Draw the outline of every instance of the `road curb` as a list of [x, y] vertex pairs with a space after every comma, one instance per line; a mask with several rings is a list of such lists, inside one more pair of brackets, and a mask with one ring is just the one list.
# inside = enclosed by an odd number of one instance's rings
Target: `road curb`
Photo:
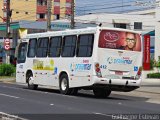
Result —
[[8, 114], [6, 113], [0, 112], [0, 119], [3, 120], [28, 120], [17, 116]]
[[0, 79], [0, 82], [5, 83], [15, 83], [16, 81], [16, 79]]
[[155, 94], [160, 94], [160, 93], [156, 92], [149, 91], [141, 90], [135, 90], [138, 92], [148, 93]]

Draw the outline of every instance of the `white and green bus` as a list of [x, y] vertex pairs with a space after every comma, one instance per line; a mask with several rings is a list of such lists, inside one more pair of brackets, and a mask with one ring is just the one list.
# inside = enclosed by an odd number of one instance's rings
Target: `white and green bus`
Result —
[[139, 88], [141, 81], [142, 56], [141, 43], [141, 35], [134, 31], [123, 29], [116, 28], [96, 27], [91, 28], [79, 29], [61, 31], [30, 34], [26, 35], [21, 41], [18, 48], [17, 64], [16, 77], [16, 82], [24, 83], [28, 83], [28, 88], [32, 89], [36, 89], [38, 85], [56, 89], [59, 89], [62, 94], [76, 94], [79, 89], [93, 90], [94, 95], [98, 97], [106, 97], [110, 95], [111, 91], [121, 91], [128, 92]]

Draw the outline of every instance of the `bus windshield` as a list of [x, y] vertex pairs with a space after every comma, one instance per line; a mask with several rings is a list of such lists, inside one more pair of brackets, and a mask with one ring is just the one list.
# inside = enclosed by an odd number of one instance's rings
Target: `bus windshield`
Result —
[[116, 49], [124, 50], [133, 51], [141, 51], [141, 40], [140, 35], [135, 33], [122, 31], [108, 30], [102, 30], [99, 37], [99, 48], [103, 48]]

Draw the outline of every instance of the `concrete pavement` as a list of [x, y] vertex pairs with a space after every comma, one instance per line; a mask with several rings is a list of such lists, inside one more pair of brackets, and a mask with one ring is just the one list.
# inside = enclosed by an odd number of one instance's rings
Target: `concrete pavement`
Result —
[[153, 71], [143, 71], [142, 74], [142, 78], [141, 87], [138, 89], [136, 90], [144, 92], [153, 93], [160, 94], [160, 79], [152, 79], [154, 78], [151, 79], [147, 78], [147, 74], [150, 73], [152, 73], [157, 72], [155, 70]]
[[139, 91], [146, 92], [160, 94], [160, 79], [143, 79], [141, 85], [142, 86], [138, 89], [136, 90]]

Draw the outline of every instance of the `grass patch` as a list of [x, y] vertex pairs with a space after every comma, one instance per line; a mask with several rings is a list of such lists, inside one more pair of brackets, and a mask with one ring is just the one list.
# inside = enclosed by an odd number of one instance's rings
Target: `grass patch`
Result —
[[16, 72], [16, 67], [10, 64], [0, 64], [0, 76], [14, 76]]
[[160, 78], [160, 73], [149, 73], [148, 75], [147, 73], [147, 78]]

